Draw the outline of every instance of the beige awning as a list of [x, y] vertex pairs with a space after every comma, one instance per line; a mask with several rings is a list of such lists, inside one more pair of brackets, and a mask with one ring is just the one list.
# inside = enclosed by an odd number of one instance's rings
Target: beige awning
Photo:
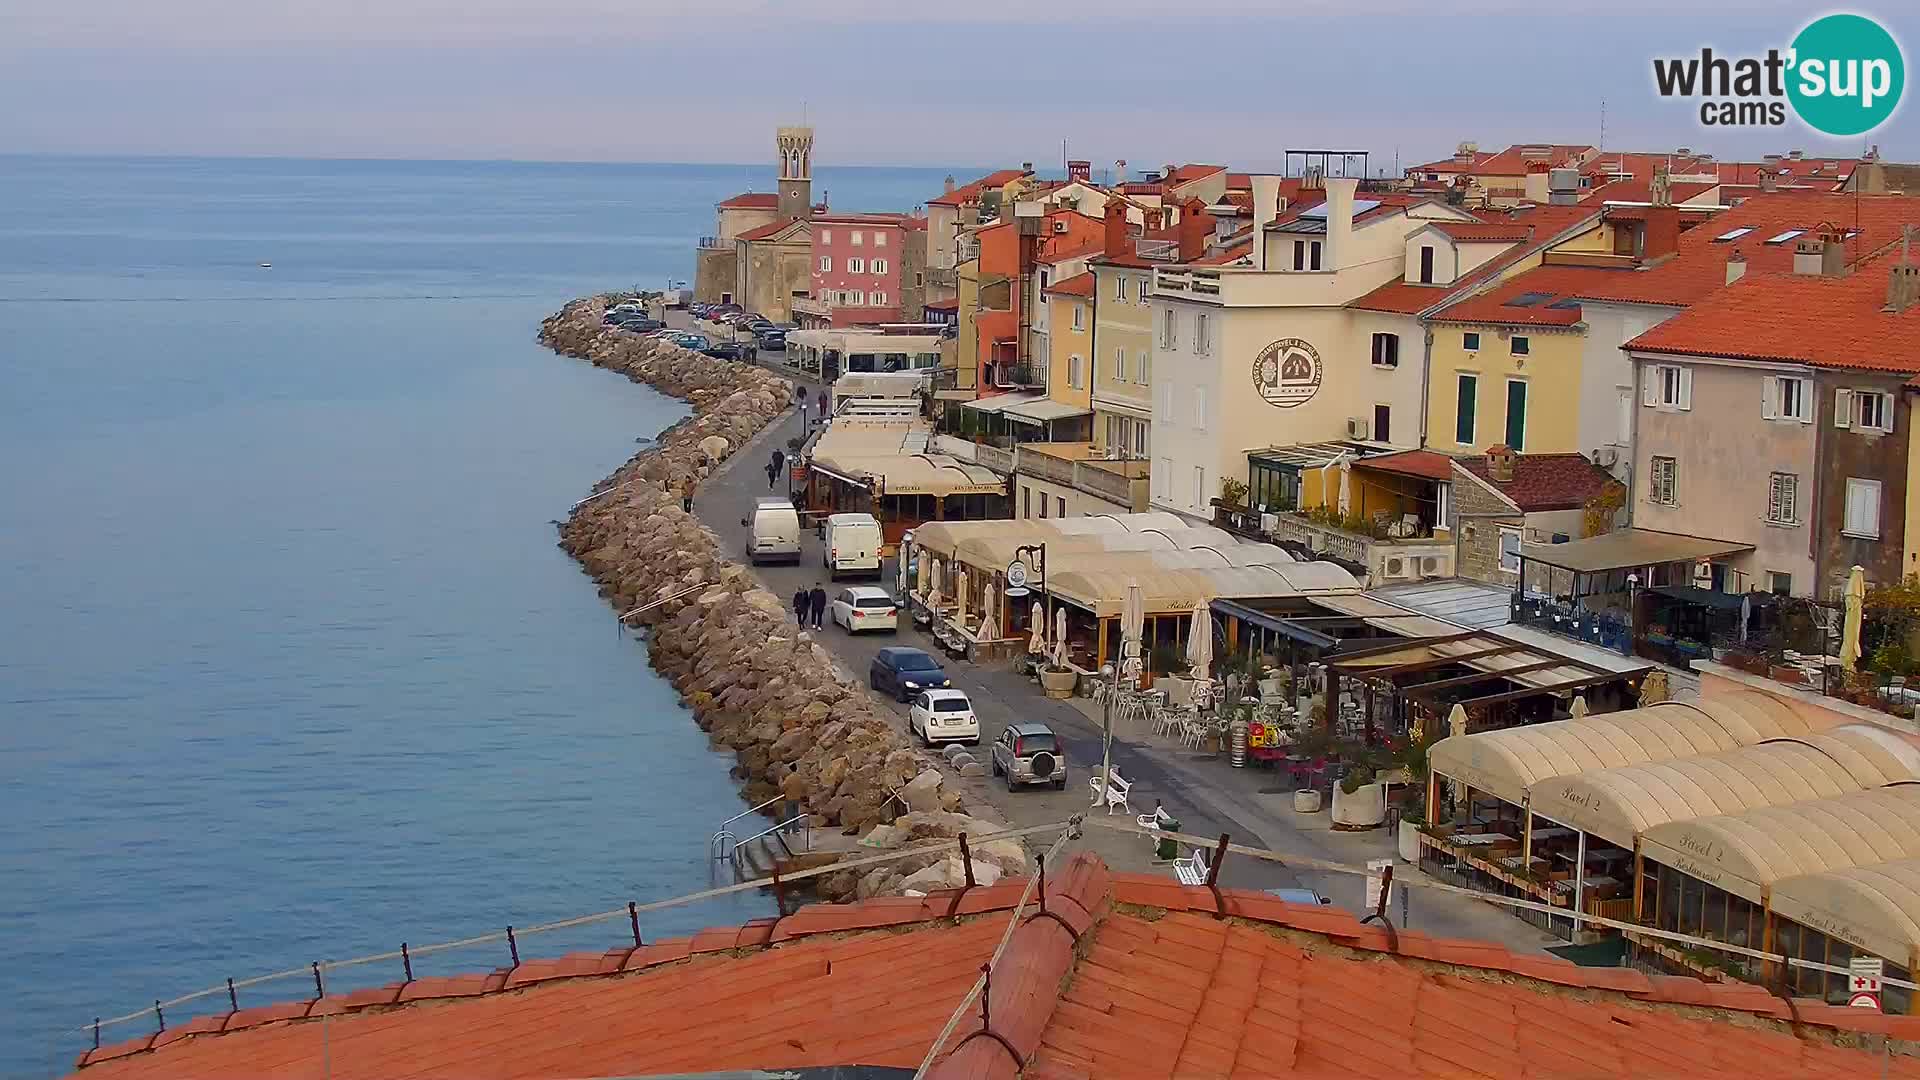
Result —
[[1635, 528], [1629, 528], [1559, 544], [1522, 543], [1520, 554], [1523, 559], [1578, 572], [1598, 572], [1683, 561], [1711, 559], [1753, 550], [1752, 544]]
[[1779, 881], [1795, 876], [1920, 857], [1920, 783], [1900, 783], [1839, 796], [1655, 825], [1640, 836], [1645, 859], [1668, 866], [1755, 903], [1762, 903], [1767, 891]]
[[1805, 735], [1810, 731], [1807, 721], [1770, 696], [1750, 691], [1733, 691], [1706, 703], [1667, 702], [1645, 708], [1446, 738], [1433, 745], [1429, 757], [1431, 771], [1515, 805], [1525, 804], [1534, 785], [1552, 777], [1733, 749], [1769, 739]]
[[997, 414], [1012, 407], [1025, 405], [1044, 400], [1044, 395], [1034, 394], [1007, 393], [966, 401], [961, 404], [962, 408], [985, 414]]
[[1776, 882], [1771, 891], [1772, 911], [1779, 916], [1847, 942], [1858, 949], [1910, 968], [1915, 948], [1920, 947], [1920, 859], [1906, 859], [1807, 875]]
[[878, 495], [925, 495], [1004, 494], [1007, 482], [989, 469], [944, 455], [929, 454], [849, 457], [825, 456], [816, 452], [812, 460], [812, 468], [836, 479], [873, 488]]
[[1005, 406], [1002, 412], [1009, 417], [1039, 423], [1091, 415], [1092, 409], [1047, 398]]
[[1920, 781], [1920, 751], [1908, 744], [1886, 745], [1869, 725], [1844, 725], [1822, 733], [1812, 733], [1717, 752], [1563, 775], [1539, 781], [1530, 791], [1530, 806], [1539, 814], [1624, 848], [1633, 848], [1636, 838], [1653, 826], [1839, 796], [1905, 781]]
[[1122, 570], [1078, 570], [1056, 573], [1050, 589], [1054, 596], [1103, 618], [1120, 615], [1129, 584], [1138, 584], [1143, 592], [1144, 610], [1149, 614], [1177, 614], [1189, 612], [1196, 605], [1220, 598], [1308, 595], [1338, 591], [1359, 592], [1359, 585], [1344, 569], [1329, 563], [1290, 563], [1283, 565], [1159, 570], [1143, 581], [1137, 574]]

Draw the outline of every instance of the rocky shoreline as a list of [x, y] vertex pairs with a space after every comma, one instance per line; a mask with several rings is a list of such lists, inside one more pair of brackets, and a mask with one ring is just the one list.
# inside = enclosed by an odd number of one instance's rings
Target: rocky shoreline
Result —
[[[652, 604], [630, 621], [648, 626], [650, 662], [670, 681], [714, 743], [734, 750], [745, 799], [754, 806], [777, 795], [805, 807], [815, 826], [862, 836], [867, 847], [897, 846], [922, 838], [993, 832], [999, 825], [961, 814], [962, 796], [928, 757], [915, 750], [862, 688], [842, 678], [830, 653], [791, 621], [784, 602], [761, 586], [748, 568], [727, 558], [721, 540], [682, 505], [710, 474], [788, 409], [794, 384], [758, 367], [718, 359], [604, 325], [603, 315], [613, 296], [576, 299], [543, 322], [538, 340], [561, 354], [589, 361], [688, 402], [693, 412], [603, 480], [562, 526], [561, 544], [599, 584], [599, 591], [621, 613]], [[863, 873], [825, 874], [821, 892], [838, 899], [947, 887], [964, 874], [956, 856], [911, 856]], [[1026, 869], [1026, 851], [1018, 842], [975, 845], [977, 879]], [[896, 791], [912, 812], [897, 818]]]

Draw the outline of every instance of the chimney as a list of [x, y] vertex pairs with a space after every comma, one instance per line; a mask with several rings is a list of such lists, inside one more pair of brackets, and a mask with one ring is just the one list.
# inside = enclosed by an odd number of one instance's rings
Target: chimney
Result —
[[1458, 165], [1471, 165], [1477, 151], [1477, 144], [1469, 141], [1463, 141], [1457, 145], [1454, 157], [1454, 163]]
[[1326, 178], [1326, 217], [1327, 225], [1325, 258], [1322, 265], [1325, 270], [1338, 271], [1348, 257], [1347, 249], [1350, 243], [1354, 213], [1354, 198], [1358, 182], [1356, 178]]
[[1204, 202], [1197, 197], [1188, 201], [1183, 208], [1178, 224], [1178, 259], [1184, 263], [1194, 261], [1204, 256], [1208, 239], [1213, 230], [1214, 220], [1211, 214], [1206, 211]]
[[1148, 207], [1143, 210], [1144, 229], [1150, 232], [1160, 229], [1162, 225], [1162, 209], [1158, 207]]
[[1131, 250], [1126, 204], [1119, 198], [1110, 198], [1106, 203], [1104, 216], [1103, 253], [1110, 258], [1126, 254]]
[[1777, 173], [1772, 170], [1763, 170], [1759, 176], [1759, 190], [1764, 193], [1770, 193], [1778, 190], [1778, 184]]
[[1730, 254], [1725, 267], [1725, 282], [1730, 285], [1742, 279], [1748, 268], [1747, 258], [1737, 249]]
[[1278, 217], [1281, 177], [1269, 175], [1255, 175], [1250, 178], [1252, 187], [1253, 209], [1253, 257], [1255, 268], [1263, 271], [1267, 269], [1267, 247], [1266, 228]]
[[1800, 149], [1795, 149], [1789, 152], [1788, 157], [1792, 160], [1798, 161], [1804, 159], [1804, 151]]
[[1823, 242], [1814, 236], [1805, 236], [1796, 241], [1793, 265], [1793, 274], [1808, 276], [1818, 276], [1822, 273], [1823, 251]]
[[1891, 267], [1886, 312], [1900, 315], [1920, 300], [1920, 267], [1912, 262], [1911, 249], [1914, 229], [1911, 224], [1903, 228], [1901, 257], [1898, 263]]
[[1090, 178], [1091, 162], [1086, 160], [1072, 160], [1067, 162], [1066, 176], [1069, 181], [1087, 182]]
[[1514, 476], [1515, 452], [1508, 446], [1501, 444], [1487, 448], [1486, 456], [1490, 477], [1494, 482], [1503, 484], [1512, 483]]
[[1842, 277], [1846, 271], [1846, 264], [1844, 243], [1838, 234], [1826, 234], [1822, 238], [1820, 274], [1826, 277]]
[[1646, 208], [1642, 225], [1639, 257], [1642, 262], [1651, 262], [1677, 253], [1680, 230], [1678, 209], [1670, 205], [1654, 205]]
[[1033, 170], [1033, 164], [1030, 160], [1022, 163], [1021, 168], [1023, 174], [1032, 174]]
[[1535, 162], [1529, 164], [1524, 183], [1524, 196], [1526, 201], [1539, 205], [1548, 204], [1550, 195], [1549, 178], [1550, 166], [1544, 162]]
[[951, 195], [956, 189], [956, 183], [953, 174], [948, 174], [944, 180], [944, 194]]

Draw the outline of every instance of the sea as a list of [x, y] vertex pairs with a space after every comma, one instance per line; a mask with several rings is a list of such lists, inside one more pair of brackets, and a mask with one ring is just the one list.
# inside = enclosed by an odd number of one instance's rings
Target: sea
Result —
[[[717, 200], [774, 186], [772, 166], [0, 157], [0, 1076], [60, 1076], [93, 1041], [92, 1021], [146, 1011], [100, 1032], [109, 1045], [157, 1029], [154, 1002], [217, 986], [218, 994], [164, 1011], [168, 1026], [228, 1008], [224, 980], [295, 973], [236, 991], [242, 1008], [312, 995], [312, 965], [516, 928], [522, 958], [631, 944], [627, 918], [531, 935], [525, 928], [709, 888], [708, 837], [742, 806], [728, 768], [557, 542], [556, 523], [592, 485], [685, 411], [679, 402], [536, 344], [537, 322], [577, 294], [692, 279], [695, 238], [712, 232]], [[946, 169], [820, 168], [814, 186], [840, 210], [905, 210], [940, 192]], [[769, 914], [771, 899], [742, 894], [644, 915], [643, 936], [670, 936]], [[415, 958], [415, 976], [490, 970], [510, 963], [508, 945], [495, 942]], [[327, 971], [328, 991], [399, 981], [400, 960]]]

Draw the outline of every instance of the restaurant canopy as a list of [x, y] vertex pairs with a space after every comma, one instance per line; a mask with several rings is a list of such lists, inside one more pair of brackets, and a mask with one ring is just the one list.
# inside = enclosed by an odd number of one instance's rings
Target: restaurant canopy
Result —
[[1163, 511], [1138, 514], [1096, 515], [1068, 518], [1043, 519], [948, 521], [926, 524], [915, 531], [914, 544], [934, 557], [952, 559], [958, 544], [968, 538], [982, 536], [1011, 539], [1017, 537], [1019, 543], [1053, 542], [1071, 537], [1099, 534], [1118, 534], [1188, 528], [1187, 520]]
[[998, 534], [978, 535], [959, 541], [950, 557], [976, 567], [999, 571], [1015, 558], [1019, 548], [1044, 541], [1047, 545], [1048, 573], [1057, 574], [1069, 568], [1078, 569], [1082, 558], [1099, 553], [1163, 551], [1207, 549], [1217, 553], [1243, 548], [1251, 549], [1242, 563], [1221, 555], [1217, 565], [1250, 565], [1295, 561], [1285, 550], [1266, 544], [1242, 545], [1229, 535], [1210, 527], [1156, 529], [1134, 532], [1080, 534], [1050, 539], [1032, 534], [1004, 536]]
[[1920, 784], [1905, 782], [1833, 797], [1653, 825], [1641, 835], [1641, 850], [1647, 859], [1669, 866], [1753, 903], [1764, 903], [1770, 889], [1785, 878], [1920, 857]]
[[841, 417], [832, 421], [811, 450], [811, 468], [831, 478], [870, 490], [877, 495], [924, 495], [1005, 494], [1005, 480], [987, 468], [946, 455], [927, 452], [932, 428], [921, 419]]
[[1594, 573], [1674, 562], [1710, 559], [1753, 550], [1752, 544], [1635, 528], [1627, 528], [1600, 535], [1562, 543], [1522, 543], [1520, 550], [1521, 559], [1581, 573]]
[[1415, 612], [1370, 595], [1335, 593], [1310, 597], [1281, 597], [1214, 600], [1215, 613], [1232, 617], [1314, 647], [1325, 649], [1338, 646], [1348, 631], [1366, 627], [1401, 638], [1426, 638], [1450, 636], [1459, 632], [1459, 626]]
[[1667, 702], [1638, 709], [1445, 738], [1434, 744], [1429, 753], [1430, 771], [1515, 805], [1525, 805], [1535, 784], [1556, 776], [1733, 749], [1771, 739], [1808, 734], [1809, 723], [1775, 699], [1762, 693], [1740, 690], [1698, 703]]
[[1360, 590], [1357, 581], [1344, 570], [1329, 563], [1291, 563], [1280, 566], [1253, 566], [1162, 570], [1145, 577], [1128, 570], [1074, 570], [1054, 575], [1051, 594], [1100, 618], [1119, 617], [1129, 584], [1140, 585], [1146, 614], [1181, 614], [1214, 598], [1311, 594]]
[[[1440, 627], [1439, 636], [1344, 653], [1327, 661], [1330, 671], [1346, 677], [1389, 680], [1411, 698], [1431, 698], [1441, 691], [1457, 692], [1470, 707], [1545, 693], [1565, 692], [1636, 677], [1648, 670], [1646, 664], [1621, 668], [1601, 665], [1570, 655], [1556, 646], [1503, 636], [1494, 630], [1463, 630], [1427, 619]], [[1446, 667], [1465, 667], [1475, 674], [1410, 681], [1417, 676], [1437, 675]], [[1520, 689], [1502, 689], [1502, 683], [1511, 683]]]
[[1870, 953], [1912, 965], [1920, 940], [1920, 860], [1912, 858], [1822, 872], [1779, 881], [1772, 887], [1770, 901], [1774, 913]]
[[1530, 804], [1536, 813], [1624, 848], [1632, 848], [1638, 835], [1657, 825], [1833, 797], [1920, 779], [1920, 750], [1899, 740], [1884, 740], [1873, 726], [1851, 725], [1717, 752], [1563, 775], [1540, 781], [1531, 788]]

